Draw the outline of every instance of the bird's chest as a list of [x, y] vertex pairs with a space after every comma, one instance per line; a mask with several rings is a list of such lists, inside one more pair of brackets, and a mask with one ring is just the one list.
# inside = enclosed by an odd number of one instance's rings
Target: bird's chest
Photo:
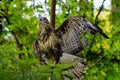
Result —
[[56, 44], [59, 43], [59, 40], [57, 36], [53, 33], [51, 33], [51, 34], [47, 40], [46, 41], [46, 42], [39, 41], [39, 44], [42, 49], [43, 50], [47, 51], [49, 54], [50, 52], [53, 48], [53, 46], [54, 48]]

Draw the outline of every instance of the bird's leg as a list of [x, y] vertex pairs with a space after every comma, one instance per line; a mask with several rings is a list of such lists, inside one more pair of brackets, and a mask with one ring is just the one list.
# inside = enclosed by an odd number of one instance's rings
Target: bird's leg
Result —
[[54, 56], [54, 64], [57, 64], [59, 62], [61, 55], [62, 57], [62, 51], [61, 46], [58, 42], [53, 48]]
[[55, 59], [53, 63], [55, 66], [57, 63], [57, 61]]
[[60, 58], [59, 53], [60, 52], [54, 51], [54, 57], [53, 61], [54, 59], [53, 64], [57, 64], [58, 63]]

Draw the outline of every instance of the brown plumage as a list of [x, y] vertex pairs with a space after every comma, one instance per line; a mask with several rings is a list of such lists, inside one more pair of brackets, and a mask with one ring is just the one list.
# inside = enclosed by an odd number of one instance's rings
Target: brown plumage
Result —
[[38, 34], [38, 39], [35, 41], [33, 47], [34, 45], [34, 52], [36, 57], [38, 57], [41, 63], [42, 64], [46, 64], [48, 60], [48, 59], [52, 59], [56, 64], [59, 60], [60, 56], [62, 56], [62, 52], [63, 54], [61, 47], [61, 39], [56, 35], [55, 31], [52, 26], [51, 26], [46, 18], [42, 17], [40, 19], [40, 26], [39, 24], [40, 28]]
[[[54, 63], [61, 63], [61, 64], [74, 62], [76, 66], [66, 71], [73, 74], [73, 80], [80, 80], [85, 77], [84, 76], [83, 73], [85, 73], [86, 69], [87, 69], [85, 65], [83, 63], [87, 60], [76, 56], [73, 55], [75, 55], [79, 52], [81, 51], [88, 46], [87, 37], [85, 35], [88, 33], [95, 35], [97, 33], [99, 33], [106, 38], [108, 38], [108, 36], [104, 33], [103, 32], [99, 27], [93, 24], [87, 20], [86, 19], [86, 18], [78, 16], [71, 17], [65, 20], [58, 29], [55, 29], [52, 27], [47, 19], [48, 18], [42, 17], [40, 16], [39, 20], [39, 24], [40, 28], [38, 34], [38, 39], [34, 42], [33, 46], [34, 48], [34, 52], [35, 56], [39, 59], [41, 64], [47, 64], [48, 60], [49, 59], [53, 60]], [[66, 80], [72, 80], [65, 76], [62, 77]]]
[[99, 27], [93, 24], [87, 20], [86, 19], [86, 18], [78, 16], [71, 17], [65, 20], [62, 24], [58, 29], [55, 29], [52, 27], [47, 19], [48, 18], [42, 17], [40, 16], [39, 20], [39, 24], [40, 28], [38, 34], [38, 38], [34, 43], [34, 52], [36, 57], [38, 57], [41, 63], [47, 63], [48, 58], [49, 59], [52, 59], [55, 63], [59, 62], [59, 60], [62, 55], [62, 53], [75, 54], [76, 54], [81, 51], [82, 51], [82, 49], [88, 46], [87, 39], [85, 36], [86, 33], [89, 33], [95, 35], [96, 33], [100, 33], [102, 35], [106, 38], [108, 38], [108, 36], [104, 33], [103, 32]]

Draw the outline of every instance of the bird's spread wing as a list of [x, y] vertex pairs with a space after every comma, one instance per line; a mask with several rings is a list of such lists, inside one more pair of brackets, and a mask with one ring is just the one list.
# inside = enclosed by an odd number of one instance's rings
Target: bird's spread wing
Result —
[[102, 30], [97, 26], [93, 24], [84, 18], [79, 16], [73, 16], [75, 17], [71, 17], [64, 21], [62, 25], [57, 29], [56, 30], [57, 35], [58, 35], [62, 38], [63, 42], [62, 48], [65, 53], [75, 54], [79, 52], [84, 48], [82, 47], [87, 47], [88, 43], [87, 42], [87, 38], [85, 36], [86, 33], [96, 34], [97, 32], [104, 36], [106, 38], [108, 38], [106, 34], [104, 34]]

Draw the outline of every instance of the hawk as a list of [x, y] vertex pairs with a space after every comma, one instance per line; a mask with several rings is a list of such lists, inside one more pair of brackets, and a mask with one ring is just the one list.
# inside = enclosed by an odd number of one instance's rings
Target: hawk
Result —
[[94, 34], [98, 33], [105, 37], [105, 38], [109, 38], [102, 30], [101, 28], [100, 28], [96, 25], [87, 20], [85, 17], [79, 16], [74, 16], [67, 19], [62, 23], [58, 29], [54, 29], [49, 22], [46, 17], [43, 17], [39, 16], [39, 25], [40, 29], [39, 27], [38, 37], [36, 41], [35, 41], [33, 45], [34, 49], [34, 53], [37, 58], [39, 59], [41, 64], [47, 64], [47, 63], [49, 59], [53, 60], [54, 63], [58, 63], [60, 59], [60, 56], [61, 58], [63, 53], [67, 53], [70, 54], [75, 55], [83, 50], [83, 48], [87, 47], [88, 45], [87, 37], [84, 35], [90, 33], [92, 35], [96, 35]]
[[66, 80], [80, 80], [85, 77], [84, 76], [83, 74], [86, 72], [87, 68], [84, 64], [85, 61], [86, 63], [86, 59], [85, 58], [81, 58], [77, 56], [74, 56], [78, 53], [81, 52], [84, 48], [88, 47], [88, 39], [85, 35], [89, 33], [92, 35], [94, 35], [98, 33], [105, 37], [105, 38], [109, 38], [97, 25], [93, 24], [84, 17], [80, 16], [74, 16], [67, 19], [62, 23], [58, 29], [54, 29], [50, 24], [46, 17], [43, 17], [39, 16], [39, 26], [38, 37], [36, 41], [35, 41], [33, 45], [34, 49], [34, 53], [35, 55], [39, 60], [41, 64], [47, 64], [49, 59], [53, 60], [53, 61], [55, 64], [58, 63], [64, 64], [73, 62], [76, 65], [68, 70], [66, 70], [66, 71], [73, 74], [73, 78], [71, 79], [67, 78], [69, 77], [63, 76], [63, 79]]

